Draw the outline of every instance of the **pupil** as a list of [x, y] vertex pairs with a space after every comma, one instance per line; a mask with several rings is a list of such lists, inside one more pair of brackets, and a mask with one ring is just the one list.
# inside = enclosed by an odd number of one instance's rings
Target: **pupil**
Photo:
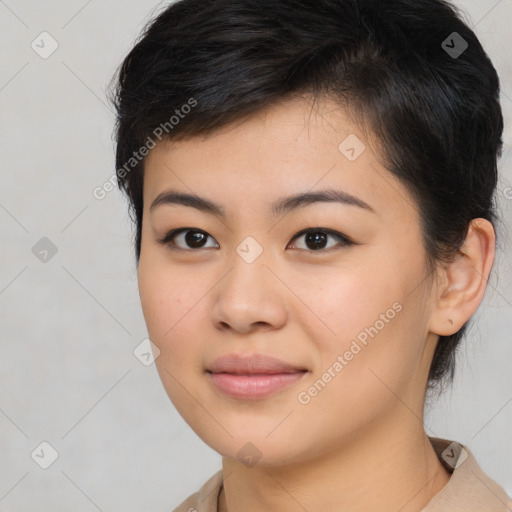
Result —
[[310, 242], [310, 241], [314, 243], [313, 249], [317, 249], [321, 248], [316, 245], [319, 241], [321, 246], [325, 245], [321, 242], [325, 242], [325, 237], [326, 237], [325, 233], [317, 232], [314, 233], [308, 233], [306, 236], [306, 243]]

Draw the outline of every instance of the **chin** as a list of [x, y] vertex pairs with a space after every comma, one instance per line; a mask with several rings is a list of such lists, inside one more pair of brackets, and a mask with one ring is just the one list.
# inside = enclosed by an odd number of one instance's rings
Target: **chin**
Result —
[[[255, 428], [231, 437], [224, 432], [220, 437], [212, 437], [212, 431], [204, 432], [199, 429], [195, 430], [198, 436], [209, 446], [224, 458], [239, 462], [248, 468], [256, 466], [270, 468], [300, 462], [309, 458], [307, 454], [309, 450], [306, 446], [302, 447], [289, 433], [283, 430], [280, 435], [272, 434], [269, 438], [265, 439], [267, 430], [262, 431]], [[311, 450], [312, 456], [315, 450]]]

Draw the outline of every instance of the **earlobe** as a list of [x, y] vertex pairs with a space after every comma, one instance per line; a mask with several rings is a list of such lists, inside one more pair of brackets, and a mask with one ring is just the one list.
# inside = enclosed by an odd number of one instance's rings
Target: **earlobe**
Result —
[[441, 271], [444, 277], [442, 285], [438, 286], [432, 310], [430, 322], [430, 331], [441, 336], [448, 336], [458, 331], [469, 319], [477, 309], [483, 298], [495, 255], [495, 233], [492, 224], [483, 218], [478, 218], [471, 221], [465, 241], [452, 261], [444, 266]]

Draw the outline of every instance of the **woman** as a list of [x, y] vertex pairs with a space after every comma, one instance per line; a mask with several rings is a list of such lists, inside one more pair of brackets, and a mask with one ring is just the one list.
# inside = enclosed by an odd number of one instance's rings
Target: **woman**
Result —
[[118, 112], [116, 165], [119, 184], [129, 198], [136, 229], [135, 244], [141, 302], [160, 377], [173, 404], [194, 431], [222, 456], [222, 469], [175, 511], [383, 510], [388, 511], [507, 511], [512, 502], [501, 487], [484, 474], [467, 446], [425, 434], [423, 415], [426, 394], [453, 378], [455, 350], [482, 299], [494, 260], [495, 241], [493, 200], [503, 125], [497, 73], [476, 37], [448, 2], [437, 0], [315, 0], [182, 0], [167, 7], [150, 23], [120, 69], [114, 101]]

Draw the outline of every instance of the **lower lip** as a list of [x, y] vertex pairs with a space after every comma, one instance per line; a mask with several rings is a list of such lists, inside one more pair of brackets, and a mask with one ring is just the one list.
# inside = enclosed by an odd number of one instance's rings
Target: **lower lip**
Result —
[[221, 391], [233, 397], [241, 399], [258, 399], [266, 397], [277, 391], [287, 387], [300, 380], [307, 371], [288, 373], [276, 374], [264, 374], [240, 375], [225, 373], [208, 373], [213, 384]]

